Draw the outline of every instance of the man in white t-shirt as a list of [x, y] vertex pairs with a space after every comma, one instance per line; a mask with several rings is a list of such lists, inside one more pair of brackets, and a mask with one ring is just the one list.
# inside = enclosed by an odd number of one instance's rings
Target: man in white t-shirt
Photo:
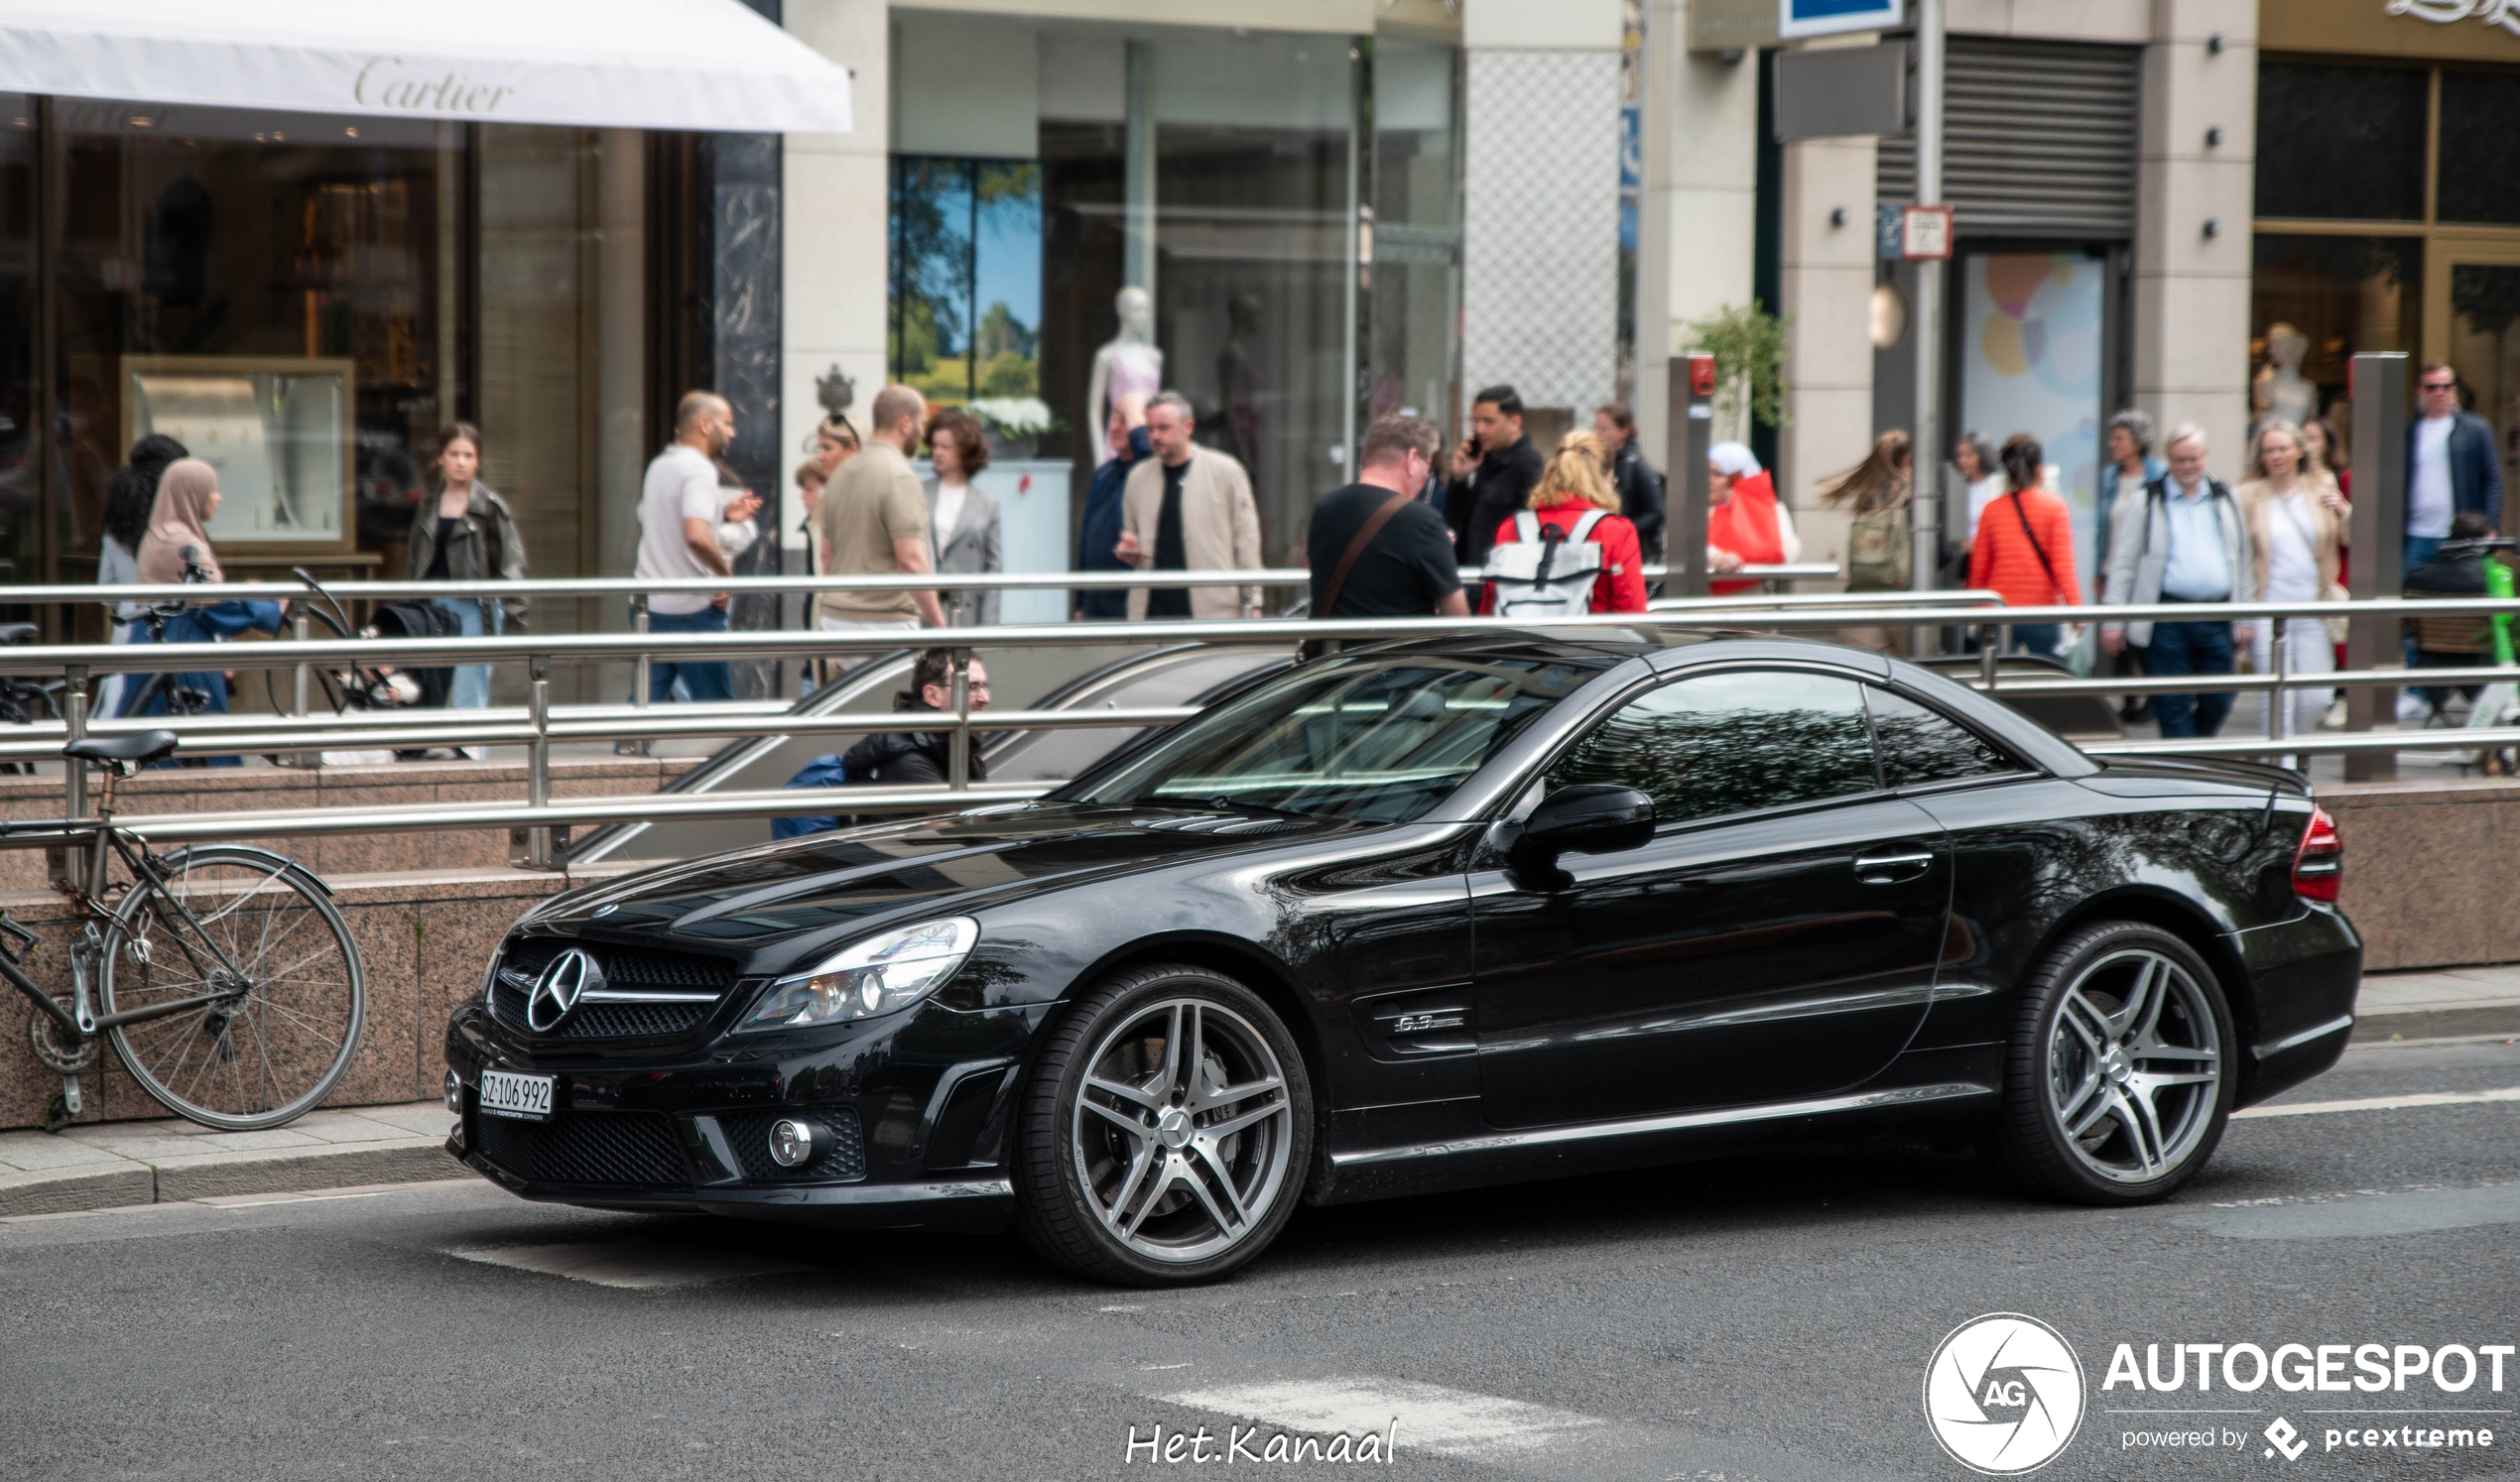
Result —
[[[701, 578], [733, 574], [717, 541], [721, 523], [748, 519], [760, 501], [746, 492], [730, 500], [721, 485], [715, 460], [732, 442], [736, 430], [727, 401], [704, 391], [692, 391], [678, 403], [674, 441], [650, 463], [645, 476], [639, 514], [641, 533], [634, 575], [643, 578]], [[727, 630], [728, 594], [657, 593], [649, 596], [650, 633], [721, 633]], [[731, 668], [727, 662], [684, 663], [651, 659], [649, 700], [671, 699], [678, 679], [692, 700], [731, 700]]]
[[2459, 408], [2457, 372], [2445, 363], [2426, 364], [2417, 381], [2422, 416], [2407, 429], [2406, 519], [2402, 565], [2409, 572], [2433, 559], [2457, 513], [2481, 513], [2489, 524], [2499, 524], [2502, 493], [2502, 461], [2492, 424]]

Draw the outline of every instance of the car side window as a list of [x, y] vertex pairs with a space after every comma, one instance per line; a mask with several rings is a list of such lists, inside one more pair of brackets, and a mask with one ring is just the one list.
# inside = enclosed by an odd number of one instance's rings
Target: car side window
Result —
[[1852, 680], [1798, 671], [1733, 671], [1683, 679], [1636, 697], [1596, 724], [1545, 777], [1550, 789], [1584, 783], [1610, 783], [1638, 789], [1653, 799], [1660, 821], [1681, 821], [1874, 791], [1879, 787], [1861, 685]]
[[1868, 684], [1863, 689], [1869, 705], [1876, 749], [1885, 786], [1896, 788], [2020, 772], [2016, 763], [1956, 721], [1906, 696]]

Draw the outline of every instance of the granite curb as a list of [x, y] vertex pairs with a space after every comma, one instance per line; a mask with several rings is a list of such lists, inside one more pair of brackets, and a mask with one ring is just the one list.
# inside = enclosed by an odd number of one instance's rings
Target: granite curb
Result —
[[449, 1118], [440, 1103], [427, 1102], [314, 1112], [287, 1127], [249, 1133], [220, 1133], [173, 1120], [76, 1125], [58, 1133], [0, 1132], [0, 1218], [144, 1204], [284, 1193], [471, 1176], [443, 1146]]

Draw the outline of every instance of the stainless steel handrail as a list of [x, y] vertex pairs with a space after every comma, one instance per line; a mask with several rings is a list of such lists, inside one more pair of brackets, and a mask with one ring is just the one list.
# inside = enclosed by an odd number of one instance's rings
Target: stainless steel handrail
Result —
[[[935, 590], [1022, 591], [1237, 586], [1306, 586], [1311, 580], [1309, 567], [1193, 570], [943, 573], [908, 575], [783, 575], [706, 578], [574, 577], [499, 581], [454, 590], [444, 581], [342, 580], [325, 582], [322, 590], [340, 599], [394, 600], [453, 597], [504, 598], [868, 592]], [[130, 584], [125, 585], [67, 584], [14, 586], [6, 589], [9, 602], [34, 605], [172, 601], [272, 600], [307, 597], [310, 589], [298, 582], [249, 582]], [[1840, 568], [1828, 562], [1748, 565], [1722, 579], [1835, 580]], [[1668, 575], [1668, 567], [1652, 563], [1641, 568], [1648, 579]], [[1484, 567], [1460, 570], [1464, 582], [1486, 579]]]
[[[221, 830], [278, 833], [513, 826], [531, 829], [530, 859], [548, 863], [552, 828], [587, 822], [693, 815], [756, 816], [831, 809], [828, 796], [717, 793], [694, 798], [550, 801], [549, 748], [555, 741], [951, 730], [967, 756], [971, 731], [1163, 725], [1196, 713], [1180, 706], [1111, 710], [796, 715], [773, 703], [745, 702], [677, 706], [668, 714], [633, 704], [551, 705], [547, 679], [553, 662], [615, 659], [667, 651], [681, 658], [811, 657], [898, 650], [907, 634], [857, 635], [772, 631], [661, 635], [630, 633], [417, 640], [315, 640], [266, 644], [81, 645], [0, 649], [0, 674], [61, 675], [71, 681], [70, 721], [0, 730], [0, 759], [43, 759], [73, 736], [174, 728], [187, 754], [283, 753], [365, 747], [526, 745], [529, 755], [528, 804], [388, 810], [342, 808], [126, 818], [152, 837], [215, 837]], [[315, 664], [413, 665], [527, 662], [536, 676], [534, 703], [478, 711], [332, 717], [215, 716], [85, 721], [84, 685], [95, 674], [223, 669], [277, 669]], [[2021, 623], [2092, 620], [2243, 621], [2259, 617], [2331, 616], [2388, 623], [2409, 616], [2520, 614], [2520, 600], [2381, 598], [2342, 603], [2163, 604], [2109, 608], [2002, 608], [1997, 622], [1984, 592], [1908, 596], [1744, 597], [1666, 603], [1650, 614], [1594, 614], [1536, 625], [1571, 638], [1709, 627], [1781, 632], [1949, 625], [1993, 629]], [[2118, 679], [1981, 676], [1979, 682], [2012, 695], [2269, 690], [2520, 680], [2520, 668], [2477, 666], [2454, 670], [2381, 670]], [[1094, 638], [1133, 644], [1197, 642], [1290, 646], [1302, 638], [1365, 639], [1482, 633], [1536, 626], [1490, 618], [1132, 622], [1092, 630]], [[2088, 744], [2102, 755], [2313, 754], [2498, 747], [2520, 741], [2520, 731], [2483, 728]], [[930, 630], [915, 641], [967, 656], [976, 650], [1076, 645], [1084, 636], [1075, 624]], [[924, 790], [851, 789], [847, 810], [870, 812], [1038, 795], [1039, 788], [976, 785]], [[76, 811], [83, 791], [73, 775], [66, 803]]]

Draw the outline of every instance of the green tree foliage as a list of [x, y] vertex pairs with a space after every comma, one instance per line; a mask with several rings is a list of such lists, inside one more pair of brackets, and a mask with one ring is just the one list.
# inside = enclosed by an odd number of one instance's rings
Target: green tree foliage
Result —
[[1688, 348], [1712, 354], [1716, 362], [1717, 389], [1713, 407], [1718, 421], [1736, 424], [1745, 410], [1760, 424], [1779, 428], [1791, 420], [1784, 404], [1792, 389], [1784, 369], [1788, 358], [1787, 335], [1794, 321], [1768, 312], [1755, 298], [1747, 307], [1727, 306], [1708, 317], [1680, 324]]

